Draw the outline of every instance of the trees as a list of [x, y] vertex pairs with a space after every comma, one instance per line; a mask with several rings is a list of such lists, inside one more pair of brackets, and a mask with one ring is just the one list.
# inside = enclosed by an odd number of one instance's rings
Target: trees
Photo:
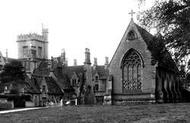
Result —
[[[143, 12], [142, 16], [139, 20], [141, 25], [148, 29], [155, 28], [156, 28], [157, 32], [158, 33], [162, 35], [164, 43], [165, 43], [167, 47], [174, 50], [175, 59], [177, 60], [176, 62], [182, 63], [187, 57], [190, 53], [190, 1], [188, 0], [157, 0], [154, 5], [149, 9]], [[142, 2], [144, 0], [138, 0]]]
[[[172, 50], [172, 54], [177, 65], [180, 70], [181, 78], [185, 84], [189, 83], [190, 69], [190, 58], [189, 60], [190, 52], [190, 0], [156, 0], [155, 4], [149, 9], [144, 11], [140, 16], [139, 23], [140, 21], [141, 26], [143, 26], [147, 29], [155, 28], [157, 32], [157, 36], [159, 34], [162, 38], [162, 40], [168, 49]], [[139, 0], [141, 4], [144, 0]]]
[[13, 86], [12, 87], [11, 92], [13, 93], [17, 93], [18, 91], [18, 86], [19, 84], [22, 85], [25, 83], [25, 72], [23, 67], [21, 63], [21, 62], [14, 60], [15, 61], [11, 61], [10, 63], [5, 64], [5, 65], [2, 72], [0, 74], [0, 79], [1, 83], [5, 84], [9, 84]]
[[3, 69], [2, 73], [0, 75], [0, 79], [2, 83], [18, 82], [21, 83], [25, 80], [25, 72], [23, 67], [21, 63], [21, 62], [14, 60], [15, 61], [11, 61], [11, 62], [6, 64]]

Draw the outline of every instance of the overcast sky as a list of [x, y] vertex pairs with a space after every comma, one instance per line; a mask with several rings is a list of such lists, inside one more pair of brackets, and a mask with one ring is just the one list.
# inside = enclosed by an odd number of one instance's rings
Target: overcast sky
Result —
[[[65, 48], [66, 54], [67, 59], [68, 57], [69, 65], [73, 65], [73, 59], [77, 59], [77, 64], [83, 64], [84, 60], [84, 54], [85, 48], [89, 48], [91, 53], [91, 63], [96, 56], [98, 60], [98, 64], [104, 64], [104, 57], [108, 56], [110, 61], [126, 29], [130, 21], [131, 17], [128, 13], [133, 9], [135, 12], [142, 11], [142, 9], [150, 7], [152, 4], [153, 0], [148, 0], [139, 8], [138, 4], [138, 0], [2, 0], [0, 3], [0, 50], [4, 56], [7, 48], [9, 57], [16, 58], [18, 53], [16, 39], [17, 41], [17, 35], [22, 34], [32, 33], [37, 32], [35, 33], [41, 34], [42, 24], [49, 29], [49, 58], [52, 56], [56, 57], [60, 55], [62, 49]], [[137, 22], [135, 14], [134, 16], [135, 23]]]

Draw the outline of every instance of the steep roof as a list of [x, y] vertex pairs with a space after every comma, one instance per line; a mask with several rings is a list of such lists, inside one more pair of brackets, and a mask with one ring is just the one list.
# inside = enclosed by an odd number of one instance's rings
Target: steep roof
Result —
[[[168, 50], [166, 48], [163, 41], [160, 37], [156, 37], [151, 34], [141, 27], [136, 24], [135, 25], [137, 28], [143, 39], [147, 45], [149, 50], [151, 53], [154, 59], [156, 59], [158, 62], [158, 67], [161, 67], [170, 71], [177, 72], [178, 72], [178, 69]], [[160, 47], [161, 47], [163, 46], [163, 47], [161, 50]], [[158, 45], [156, 48], [155, 45]]]
[[63, 94], [62, 90], [61, 89], [56, 82], [52, 77], [45, 77], [46, 83], [47, 83], [48, 91], [49, 94]]
[[84, 71], [84, 66], [82, 65], [80, 66], [69, 66], [64, 68], [63, 70], [63, 74], [67, 74], [70, 79], [72, 77], [75, 72], [78, 77], [81, 76], [81, 75]]
[[179, 71], [175, 63], [170, 54], [166, 48], [164, 43], [162, 39], [159, 37], [154, 36], [141, 27], [135, 23], [134, 23], [133, 19], [132, 19], [129, 24], [129, 25], [126, 30], [116, 50], [110, 62], [111, 63], [118, 50], [118, 49], [121, 44], [122, 40], [126, 40], [123, 38], [125, 38], [130, 30], [130, 28], [136, 28], [138, 32], [142, 38], [145, 42], [149, 51], [151, 52], [153, 59], [157, 61], [158, 63], [158, 67], [164, 68], [166, 70], [170, 71], [175, 72], [175, 73]]
[[28, 79], [26, 80], [28, 84], [25, 89], [27, 93], [40, 93], [40, 88], [37, 82], [37, 79], [36, 81], [33, 77], [32, 79]]
[[71, 88], [70, 85], [70, 81], [73, 75], [76, 74], [78, 78], [82, 77], [82, 76], [84, 72], [84, 68], [83, 68], [84, 66], [82, 65], [80, 66], [66, 66], [62, 68], [57, 67], [59, 68], [54, 69], [54, 73], [58, 80], [58, 84], [62, 87], [61, 88], [65, 89], [69, 89]]
[[[45, 77], [45, 81], [47, 85], [48, 90], [48, 94], [63, 94], [62, 90], [61, 89], [54, 79], [51, 77]], [[38, 76], [32, 76], [32, 83], [33, 87], [35, 87], [36, 88], [39, 93], [40, 91], [40, 86], [42, 83], [43, 78]]]
[[48, 61], [44, 60], [45, 61], [41, 61], [38, 67], [39, 68], [36, 68], [33, 72], [33, 74], [38, 75], [44, 76], [48, 76], [50, 72], [50, 69], [48, 67]]

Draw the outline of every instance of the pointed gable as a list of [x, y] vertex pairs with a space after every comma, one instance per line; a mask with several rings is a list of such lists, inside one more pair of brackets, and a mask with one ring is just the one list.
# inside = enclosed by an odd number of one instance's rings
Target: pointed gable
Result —
[[[159, 66], [170, 71], [177, 72], [178, 72], [178, 68], [177, 68], [175, 63], [172, 58], [170, 53], [168, 51], [164, 45], [164, 42], [151, 34], [141, 27], [135, 23], [134, 23], [133, 19], [132, 19], [129, 24], [114, 54], [110, 62], [110, 65], [116, 63], [113, 63], [114, 58], [117, 53], [117, 52], [121, 52], [124, 54], [126, 53], [126, 48], [127, 50], [132, 49], [134, 49], [141, 52], [142, 53], [142, 48], [144, 48], [144, 50], [143, 52], [149, 52], [150, 54], [149, 58], [147, 59], [153, 59], [157, 61]], [[159, 45], [162, 45], [163, 49], [160, 49]], [[135, 42], [133, 46], [133, 44], [131, 45], [132, 42]], [[156, 47], [152, 47], [156, 45], [158, 46]], [[123, 57], [125, 56], [123, 55], [119, 57]], [[120, 63], [121, 61], [123, 59], [120, 59]], [[121, 49], [125, 49], [125, 50], [121, 50]], [[142, 57], [144, 57], [143, 54], [142, 55]], [[159, 55], [159, 56], [157, 55], [158, 53]]]
[[[145, 51], [147, 48], [147, 46], [141, 35], [137, 26], [134, 22], [132, 18], [131, 20], [128, 27], [127, 28], [117, 48], [110, 62], [110, 65], [115, 64], [115, 60], [114, 59], [119, 56], [121, 58], [122, 58], [127, 51], [128, 50], [132, 48], [138, 51], [139, 50], [143, 48], [144, 48]], [[119, 63], [120, 62], [121, 62], [122, 59], [120, 59]]]

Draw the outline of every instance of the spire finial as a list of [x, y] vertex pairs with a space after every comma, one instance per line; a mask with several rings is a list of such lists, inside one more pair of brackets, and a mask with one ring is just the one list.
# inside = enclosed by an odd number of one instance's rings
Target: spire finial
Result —
[[128, 13], [131, 14], [131, 19], [133, 19], [133, 14], [135, 14], [135, 13], [132, 9], [131, 12]]

